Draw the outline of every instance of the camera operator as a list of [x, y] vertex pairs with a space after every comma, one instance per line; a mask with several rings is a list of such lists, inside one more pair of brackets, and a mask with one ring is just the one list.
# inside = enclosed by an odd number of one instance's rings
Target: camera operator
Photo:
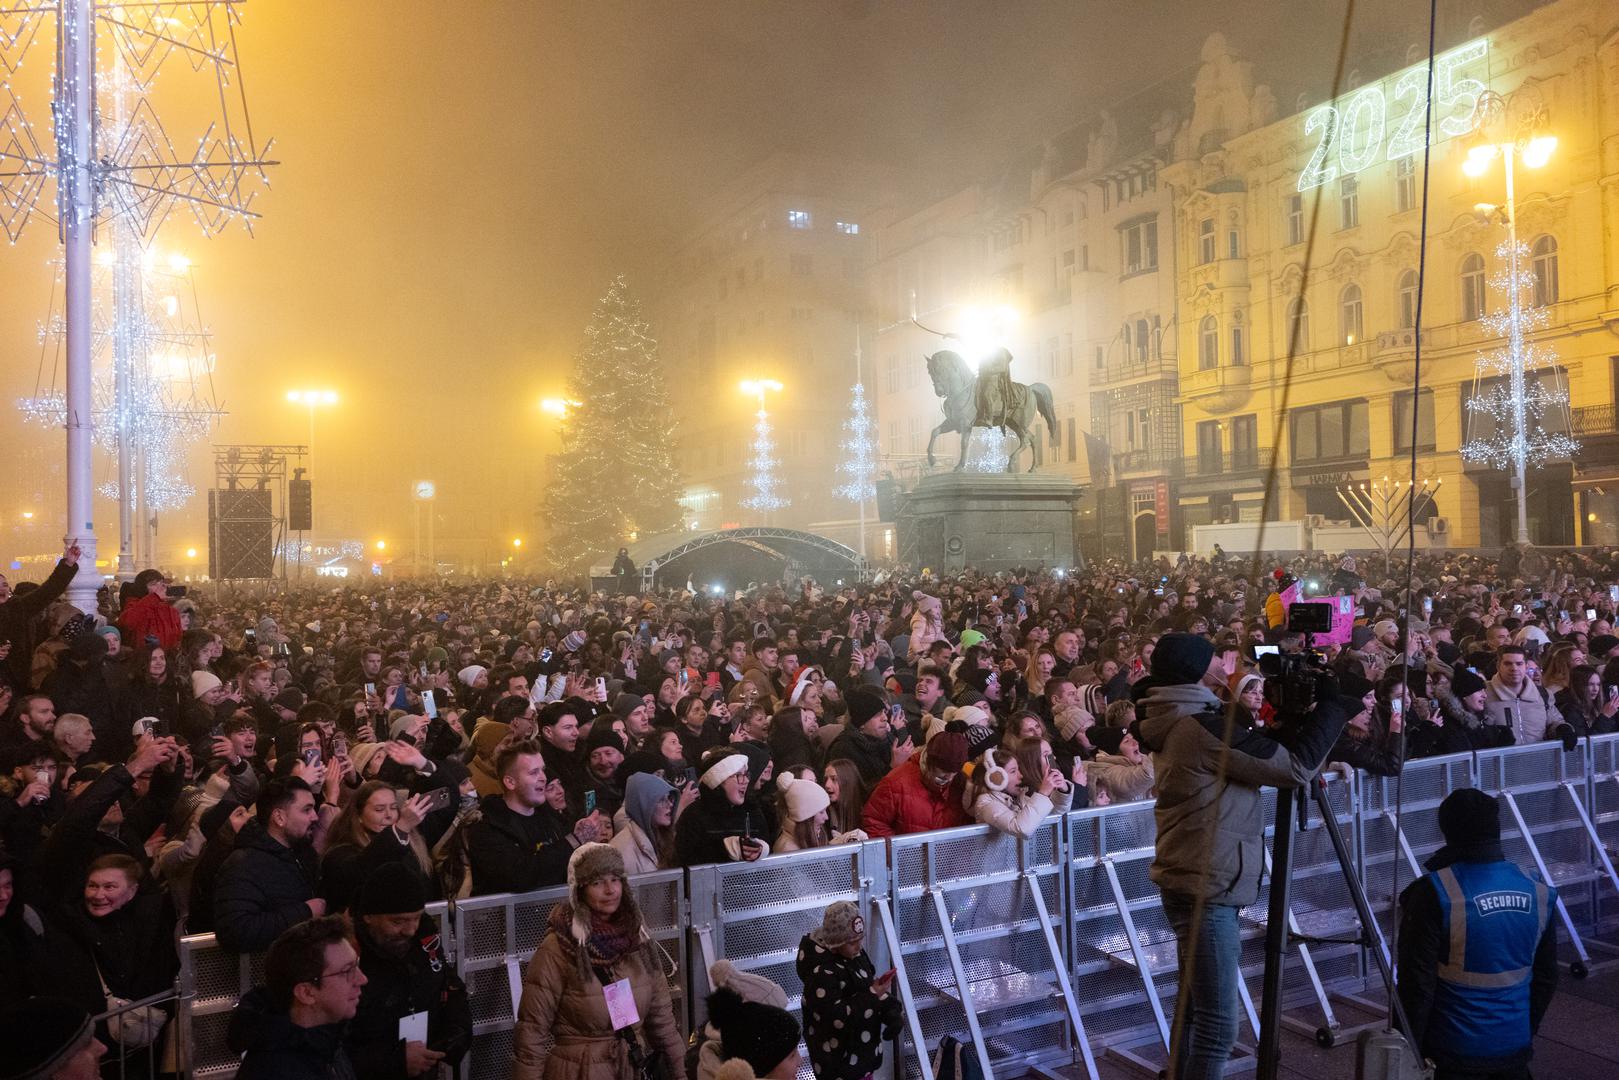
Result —
[[1262, 785], [1291, 789], [1310, 782], [1345, 724], [1346, 711], [1326, 671], [1296, 665], [1270, 681], [1280, 685], [1282, 705], [1289, 705], [1288, 690], [1303, 679], [1319, 703], [1301, 716], [1279, 706], [1275, 728], [1255, 729], [1238, 724], [1236, 710], [1225, 709], [1202, 681], [1216, 659], [1212, 642], [1200, 636], [1175, 632], [1160, 638], [1152, 656], [1150, 679], [1137, 685], [1140, 743], [1153, 753], [1158, 787], [1156, 856], [1149, 873], [1161, 890], [1164, 910], [1176, 934], [1182, 965], [1169, 1067], [1170, 1080], [1219, 1080], [1237, 1035], [1240, 944], [1237, 912], [1259, 898], [1264, 820]]

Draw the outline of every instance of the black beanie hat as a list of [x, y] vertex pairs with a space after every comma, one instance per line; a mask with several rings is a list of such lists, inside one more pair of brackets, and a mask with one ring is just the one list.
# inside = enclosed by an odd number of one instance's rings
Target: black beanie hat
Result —
[[1161, 636], [1154, 650], [1151, 661], [1151, 673], [1160, 683], [1169, 685], [1197, 683], [1204, 677], [1214, 656], [1214, 645], [1207, 637], [1186, 633], [1172, 633]]
[[845, 697], [850, 723], [855, 727], [859, 727], [885, 708], [883, 700], [877, 693], [863, 689], [856, 689], [849, 692]]
[[1443, 800], [1438, 809], [1438, 823], [1447, 845], [1455, 846], [1484, 843], [1499, 842], [1501, 835], [1499, 808], [1493, 797], [1475, 788], [1462, 788], [1453, 792]]
[[1483, 678], [1468, 668], [1463, 667], [1456, 670], [1451, 683], [1452, 692], [1457, 698], [1461, 699], [1485, 689], [1487, 684]]
[[0, 1080], [18, 1080], [49, 1077], [57, 1072], [93, 1038], [94, 1030], [90, 1014], [78, 1005], [60, 998], [34, 997], [0, 1011], [0, 1044], [5, 1047], [4, 1059], [0, 1063]]
[[377, 868], [366, 880], [352, 906], [355, 916], [374, 915], [391, 915], [421, 912], [427, 905], [428, 896], [420, 874], [401, 861], [390, 861]]
[[613, 747], [622, 754], [626, 753], [627, 749], [622, 738], [611, 726], [611, 720], [603, 717], [593, 724], [584, 744], [584, 752], [587, 757], [596, 750], [605, 747]]
[[1111, 728], [1098, 725], [1089, 730], [1087, 736], [1095, 747], [1100, 751], [1115, 756], [1119, 754], [1123, 738], [1127, 732], [1125, 728]]
[[796, 1048], [800, 1040], [800, 1026], [798, 1020], [786, 1011], [771, 1005], [746, 1001], [733, 990], [723, 987], [712, 992], [707, 1001], [708, 1020], [719, 1030], [722, 1053], [726, 1059], [740, 1058], [748, 1063], [756, 1076], [766, 1076], [784, 1061]]

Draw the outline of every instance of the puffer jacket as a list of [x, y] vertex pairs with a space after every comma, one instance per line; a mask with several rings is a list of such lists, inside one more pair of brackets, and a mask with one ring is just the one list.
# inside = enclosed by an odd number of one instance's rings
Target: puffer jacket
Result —
[[286, 929], [313, 916], [307, 902], [317, 897], [318, 870], [312, 846], [302, 844], [295, 850], [275, 840], [257, 820], [249, 820], [236, 836], [233, 851], [220, 867], [213, 895], [213, 925], [220, 947], [237, 953], [263, 952]]
[[622, 825], [615, 817], [615, 833], [608, 843], [619, 852], [624, 861], [627, 875], [632, 876], [655, 872], [660, 869], [656, 848], [640, 825], [626, 817], [622, 819]]
[[907, 658], [913, 665], [926, 656], [932, 644], [944, 637], [942, 622], [941, 603], [936, 597], [924, 596], [918, 602], [918, 610], [912, 615], [910, 636], [907, 647]]
[[168, 652], [177, 648], [183, 632], [178, 612], [164, 599], [149, 593], [123, 608], [119, 623], [124, 640], [133, 648], [140, 648], [149, 636]]
[[[527, 966], [513, 1043], [512, 1080], [620, 1080], [633, 1075], [626, 1042], [615, 1034], [609, 1016], [604, 992], [594, 973], [581, 978], [574, 942], [550, 930]], [[628, 979], [633, 993], [643, 1045], [667, 1054], [670, 1080], [685, 1080], [685, 1041], [675, 1023], [668, 983], [662, 970], [649, 964], [644, 949], [631, 949], [605, 972], [611, 980]], [[548, 1050], [546, 1044], [551, 1037], [556, 1041]]]
[[919, 757], [912, 757], [881, 780], [868, 799], [862, 813], [862, 829], [873, 839], [954, 827], [972, 823], [962, 806], [964, 776], [958, 774], [942, 792], [928, 784], [922, 776]]
[[1488, 726], [1504, 727], [1512, 732], [1514, 742], [1518, 745], [1538, 742], [1558, 736], [1558, 729], [1565, 724], [1561, 714], [1545, 692], [1526, 677], [1516, 691], [1504, 685], [1498, 675], [1487, 683], [1484, 709]]
[[1294, 788], [1310, 781], [1348, 719], [1336, 698], [1319, 706], [1303, 720], [1290, 748], [1267, 732], [1235, 725], [1226, 738], [1226, 714], [1213, 692], [1199, 684], [1153, 685], [1138, 704], [1140, 743], [1153, 754], [1158, 793], [1155, 810], [1157, 830], [1156, 855], [1149, 874], [1162, 890], [1221, 904], [1245, 906], [1258, 900], [1262, 875], [1263, 785]]
[[979, 796], [969, 810], [976, 822], [992, 825], [1000, 831], [1027, 839], [1032, 838], [1043, 820], [1055, 810], [1066, 811], [1072, 799], [1072, 787], [1065, 790], [1059, 789], [1050, 796], [1038, 793], [987, 792]]
[[1101, 752], [1087, 767], [1090, 784], [1094, 790], [1106, 792], [1111, 802], [1116, 803], [1134, 801], [1151, 797], [1155, 778], [1152, 758], [1144, 758], [1137, 764], [1122, 756]]

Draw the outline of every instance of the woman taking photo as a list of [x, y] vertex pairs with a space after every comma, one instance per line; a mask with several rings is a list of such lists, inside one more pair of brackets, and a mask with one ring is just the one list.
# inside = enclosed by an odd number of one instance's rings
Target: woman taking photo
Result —
[[[684, 1080], [685, 1042], [675, 1022], [668, 982], [674, 968], [645, 930], [621, 857], [607, 844], [582, 844], [569, 859], [567, 878], [570, 898], [553, 907], [547, 933], [527, 967], [513, 1042], [513, 1080], [611, 1080], [648, 1075]], [[632, 1000], [637, 1022], [615, 1029], [608, 1005], [608, 990]]]
[[1556, 693], [1555, 702], [1564, 719], [1581, 736], [1611, 733], [1619, 729], [1619, 694], [1604, 689], [1600, 672], [1591, 666], [1582, 664], [1571, 668], [1568, 686]]
[[1028, 839], [1033, 837], [1040, 824], [1054, 809], [1054, 797], [1068, 790], [1068, 784], [1054, 766], [1048, 766], [1032, 791], [1026, 786], [1018, 758], [1012, 751], [997, 747], [986, 751], [982, 757], [969, 765], [968, 781], [963, 797], [964, 808], [980, 823], [993, 825], [1001, 831]]
[[329, 912], [346, 911], [366, 878], [383, 862], [400, 861], [416, 870], [432, 897], [438, 896], [431, 856], [417, 829], [431, 808], [428, 795], [416, 795], [401, 802], [391, 783], [373, 780], [362, 783], [354, 797], [333, 822], [321, 867], [322, 886]]

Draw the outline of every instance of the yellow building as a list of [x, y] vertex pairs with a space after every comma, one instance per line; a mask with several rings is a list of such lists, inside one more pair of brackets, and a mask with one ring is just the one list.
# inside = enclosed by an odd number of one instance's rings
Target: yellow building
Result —
[[[1614, 405], [1619, 389], [1619, 8], [1609, 0], [1561, 0], [1485, 34], [1447, 44], [1438, 57], [1424, 237], [1423, 64], [1345, 89], [1333, 100], [1273, 122], [1265, 95], [1226, 78], [1230, 55], [1206, 47], [1190, 124], [1177, 135], [1177, 154], [1158, 176], [1173, 191], [1179, 316], [1176, 325], [1184, 467], [1175, 498], [1187, 549], [1200, 523], [1350, 518], [1337, 493], [1342, 484], [1407, 474], [1414, 407], [1419, 477], [1441, 482], [1421, 542], [1492, 546], [1514, 539], [1517, 513], [1507, 471], [1463, 459], [1462, 445], [1487, 436], [1490, 418], [1467, 408], [1479, 392], [1477, 357], [1498, 344], [1478, 319], [1504, 302], [1491, 280], [1502, 268], [1506, 190], [1502, 156], [1475, 177], [1465, 174], [1474, 105], [1486, 93], [1501, 96], [1505, 114], [1488, 139], [1555, 135], [1557, 147], [1540, 169], [1515, 150], [1515, 224], [1550, 324], [1531, 338], [1560, 359], [1540, 376], [1548, 389], [1568, 391], [1572, 408], [1547, 410], [1544, 428], [1570, 427], [1582, 450], [1529, 472], [1530, 535], [1542, 544], [1619, 542], [1619, 448]], [[1279, 467], [1270, 506], [1263, 505], [1271, 457]]]

